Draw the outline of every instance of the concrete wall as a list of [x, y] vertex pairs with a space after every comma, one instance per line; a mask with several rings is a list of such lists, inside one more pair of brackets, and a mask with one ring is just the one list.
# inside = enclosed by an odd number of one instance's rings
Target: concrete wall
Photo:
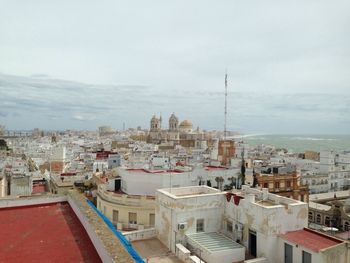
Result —
[[7, 194], [7, 183], [6, 176], [4, 176], [1, 174], [0, 175], [1, 176], [3, 177], [0, 177], [0, 198], [5, 197]]
[[183, 244], [178, 243], [177, 245], [176, 243], [176, 256], [181, 260], [184, 262], [188, 262], [189, 260], [189, 256], [190, 258], [191, 253], [187, 248], [182, 245]]
[[10, 195], [13, 196], [30, 196], [32, 193], [32, 180], [31, 176], [15, 177], [12, 176], [10, 180]]
[[131, 242], [134, 241], [148, 239], [155, 237], [156, 237], [156, 232], [155, 228], [148, 228], [150, 229], [146, 229], [140, 230], [132, 231], [124, 233], [123, 234], [126, 239]]
[[[185, 240], [185, 234], [196, 233], [196, 219], [204, 219], [204, 232], [216, 232], [220, 230], [222, 226], [222, 218], [224, 209], [223, 200], [224, 193], [218, 193], [215, 195], [203, 195], [174, 198], [168, 196], [158, 191], [156, 194], [156, 218], [155, 223], [157, 231], [157, 238], [173, 252], [175, 252], [175, 243], [183, 243]], [[185, 229], [181, 230], [177, 227], [181, 223], [186, 223]]]
[[52, 203], [64, 202], [68, 200], [66, 196], [49, 196], [51, 197], [39, 198], [24, 198], [10, 199], [8, 198], [0, 199], [0, 208], [12, 207], [27, 206], [34, 205], [38, 205]]
[[110, 256], [106, 250], [104, 245], [100, 239], [97, 235], [94, 228], [90, 225], [88, 220], [80, 210], [78, 206], [70, 196], [67, 196], [67, 200], [69, 204], [85, 229], [89, 237], [100, 257], [103, 263], [104, 262], [113, 262], [113, 261]]
[[308, 223], [308, 209], [306, 203], [296, 201], [275, 195], [268, 194], [269, 202], [266, 206], [261, 203], [259, 205], [259, 200], [249, 201], [247, 196], [241, 200], [238, 206], [231, 202], [227, 202], [225, 199], [225, 220], [233, 221], [233, 229], [236, 223], [243, 224], [242, 237], [242, 244], [249, 250], [249, 231], [255, 231], [257, 239], [257, 257], [266, 257], [271, 262], [276, 262], [277, 258], [275, 249], [278, 242], [278, 235], [291, 231], [303, 229]]

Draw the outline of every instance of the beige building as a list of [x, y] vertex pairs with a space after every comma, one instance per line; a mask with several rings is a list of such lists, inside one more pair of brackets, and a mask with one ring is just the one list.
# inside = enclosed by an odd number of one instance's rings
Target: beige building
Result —
[[111, 190], [107, 190], [107, 185], [103, 184], [98, 185], [97, 198], [97, 207], [107, 218], [111, 220], [118, 230], [124, 231], [137, 230], [154, 227], [155, 221], [155, 198], [151, 196], [129, 195], [122, 192], [116, 192]]
[[207, 139], [204, 133], [198, 128], [194, 130], [193, 125], [189, 120], [183, 120], [180, 124], [177, 116], [173, 113], [170, 117], [168, 123], [168, 129], [162, 129], [162, 117], [157, 118], [154, 114], [150, 122], [150, 128], [147, 141], [151, 143], [160, 144], [169, 144], [173, 146], [179, 144], [185, 147], [194, 147], [198, 148], [207, 145]]

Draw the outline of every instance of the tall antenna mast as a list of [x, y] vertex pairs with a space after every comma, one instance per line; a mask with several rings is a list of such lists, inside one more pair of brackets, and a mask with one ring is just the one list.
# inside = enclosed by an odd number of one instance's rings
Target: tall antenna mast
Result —
[[224, 140], [226, 140], [227, 130], [227, 70], [226, 68], [225, 77], [225, 103], [224, 116], [225, 114], [224, 119]]

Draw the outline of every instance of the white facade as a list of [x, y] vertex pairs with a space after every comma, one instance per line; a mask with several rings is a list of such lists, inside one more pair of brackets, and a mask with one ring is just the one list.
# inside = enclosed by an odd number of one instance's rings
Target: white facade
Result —
[[198, 186], [201, 181], [201, 184], [206, 184], [210, 181], [211, 186], [218, 186], [216, 179], [218, 177], [223, 177], [223, 182], [218, 185], [222, 187], [226, 184], [229, 184], [233, 181], [229, 178], [238, 177], [238, 169], [228, 169], [220, 167], [194, 167], [193, 170], [186, 171], [184, 168], [180, 167], [176, 170], [157, 170], [135, 169], [127, 169], [119, 167], [117, 170], [122, 179], [122, 191], [131, 195], [154, 195], [157, 189], [173, 187], [173, 188], [187, 186]]
[[50, 158], [51, 161], [63, 161], [63, 163], [66, 159], [66, 147], [64, 146], [58, 146], [54, 148], [53, 147], [52, 152]]
[[[225, 233], [233, 236], [235, 240], [239, 240], [252, 254], [252, 248], [250, 242], [250, 235], [253, 234], [256, 238], [256, 257], [266, 257], [270, 262], [277, 262], [276, 254], [274, 249], [277, 245], [278, 235], [291, 231], [298, 230], [308, 226], [308, 221], [307, 215], [308, 209], [306, 203], [268, 193], [267, 189], [260, 190], [242, 186], [242, 196], [245, 198], [240, 200], [239, 205], [237, 205], [232, 202], [226, 202], [225, 213], [225, 224], [226, 226]], [[228, 223], [232, 224], [234, 230], [231, 232], [227, 230]]]
[[[210, 234], [214, 232], [223, 234], [230, 238], [234, 244], [241, 244], [251, 253], [258, 257], [267, 258], [269, 262], [281, 262], [281, 257], [275, 250], [278, 245], [280, 235], [290, 231], [299, 230], [307, 227], [308, 221], [307, 215], [308, 211], [306, 203], [268, 193], [267, 189], [260, 190], [243, 186], [242, 191], [236, 193], [234, 198], [236, 203], [223, 192], [205, 186], [185, 187], [171, 189], [162, 189], [156, 192], [156, 230], [158, 234], [158, 239], [170, 249], [175, 252], [175, 244], [180, 243], [191, 246], [192, 242], [187, 239], [194, 233], [203, 232]], [[227, 262], [220, 255], [216, 255], [215, 260], [211, 258], [212, 254], [204, 255], [208, 252], [203, 250], [201, 256], [209, 262]], [[245, 259], [230, 258], [231, 262], [239, 261]], [[251, 243], [254, 235], [255, 245]], [[235, 256], [240, 257], [239, 251]], [[198, 256], [198, 251], [194, 251]]]
[[97, 168], [98, 170], [99, 171], [106, 171], [108, 168], [108, 161], [106, 160], [97, 160], [99, 161], [94, 161], [93, 166], [93, 172], [97, 172]]
[[[211, 263], [219, 262], [226, 263], [234, 262], [244, 260], [245, 254], [245, 248], [232, 240], [228, 240], [229, 246], [222, 248], [220, 246], [224, 246], [224, 242], [213, 248], [213, 243], [221, 241], [222, 243], [226, 238], [219, 233], [222, 226], [222, 217], [224, 213], [224, 205], [223, 201], [225, 193], [215, 189], [205, 186], [197, 186], [195, 187], [185, 187], [173, 189], [162, 189], [157, 191], [156, 196], [156, 218], [155, 225], [158, 239], [169, 248], [172, 252], [176, 253], [176, 244], [180, 243], [185, 244], [198, 255], [200, 255], [206, 262]], [[195, 235], [201, 235], [200, 242], [196, 239]]]

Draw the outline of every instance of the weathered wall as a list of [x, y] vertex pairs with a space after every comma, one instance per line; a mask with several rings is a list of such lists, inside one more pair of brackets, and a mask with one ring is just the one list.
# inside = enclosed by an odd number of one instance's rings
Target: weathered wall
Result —
[[[196, 223], [197, 219], [204, 219], [204, 232], [218, 232], [222, 227], [222, 217], [224, 213], [224, 207], [223, 203], [224, 193], [220, 193], [215, 195], [204, 195], [176, 198], [172, 198], [157, 191], [156, 196], [156, 229], [159, 231], [157, 235], [161, 242], [170, 247], [173, 252], [175, 251], [175, 235], [176, 237], [176, 243], [184, 241], [185, 234], [196, 233]], [[181, 223], [187, 224], [184, 230], [179, 230], [177, 225]]]

